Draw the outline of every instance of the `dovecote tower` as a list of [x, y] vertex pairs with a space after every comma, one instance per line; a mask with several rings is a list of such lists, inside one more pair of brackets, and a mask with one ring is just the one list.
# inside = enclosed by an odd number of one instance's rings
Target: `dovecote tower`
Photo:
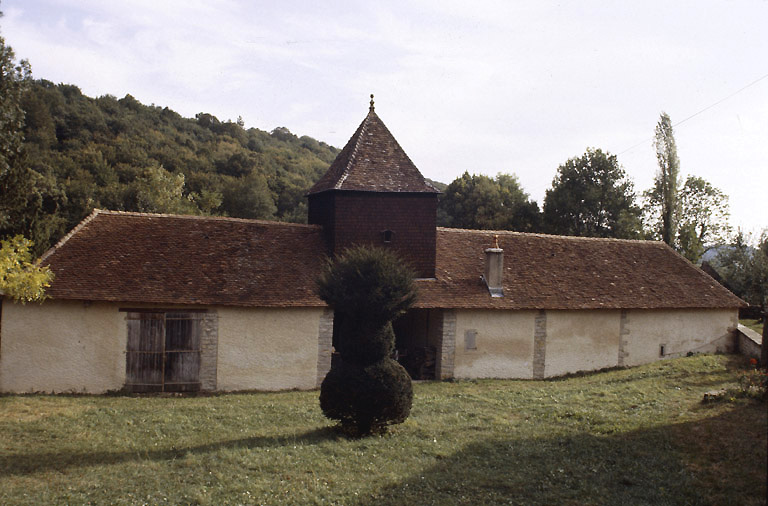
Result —
[[325, 174], [308, 192], [308, 223], [322, 225], [327, 243], [332, 254], [342, 253], [348, 247], [361, 244], [390, 248], [411, 264], [419, 277], [430, 278], [435, 277], [436, 215], [438, 190], [428, 183], [375, 112], [372, 94], [369, 112], [356, 131]]

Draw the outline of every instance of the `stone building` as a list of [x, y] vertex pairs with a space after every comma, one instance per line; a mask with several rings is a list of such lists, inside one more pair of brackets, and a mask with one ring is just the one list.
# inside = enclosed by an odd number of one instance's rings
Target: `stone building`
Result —
[[566, 237], [499, 231], [460, 230], [436, 227], [437, 191], [423, 177], [370, 105], [370, 111], [325, 175], [308, 191], [308, 225], [230, 218], [147, 214], [96, 210], [42, 257], [56, 275], [45, 303], [21, 305], [3, 299], [0, 323], [0, 390], [5, 392], [205, 391], [311, 389], [319, 385], [330, 366], [333, 352], [333, 313], [315, 294], [315, 281], [327, 257], [358, 243], [393, 249], [416, 268], [419, 294], [416, 306], [395, 323], [398, 357], [414, 378], [545, 378], [583, 370], [634, 365], [689, 353], [733, 350], [738, 308], [745, 304], [662, 242]]

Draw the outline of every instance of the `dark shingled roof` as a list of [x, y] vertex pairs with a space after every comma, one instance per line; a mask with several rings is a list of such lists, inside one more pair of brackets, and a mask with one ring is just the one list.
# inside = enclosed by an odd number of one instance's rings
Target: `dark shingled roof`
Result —
[[96, 210], [43, 257], [43, 264], [49, 265], [56, 277], [46, 293], [53, 298], [170, 304], [219, 305], [276, 307], [325, 305], [314, 293], [314, 280], [323, 265], [325, 248], [320, 226], [225, 218], [114, 212]]
[[323, 177], [308, 191], [308, 195], [330, 190], [342, 190], [361, 191], [439, 193], [437, 189], [427, 182], [384, 124], [371, 107], [370, 111]]
[[[163, 304], [220, 305], [263, 307], [320, 307], [325, 304], [314, 294], [315, 280], [322, 268], [325, 251], [320, 227], [242, 219], [95, 211], [44, 256], [43, 263], [50, 266], [56, 276], [47, 294], [53, 298]], [[736, 308], [745, 304], [662, 242], [565, 237], [507, 232], [474, 231], [439, 228], [437, 232], [437, 267], [435, 280], [419, 280], [419, 307], [511, 309], [567, 309]], [[484, 249], [493, 245], [493, 234], [499, 234], [499, 246], [504, 249], [504, 298], [491, 298], [480, 276], [484, 273]]]

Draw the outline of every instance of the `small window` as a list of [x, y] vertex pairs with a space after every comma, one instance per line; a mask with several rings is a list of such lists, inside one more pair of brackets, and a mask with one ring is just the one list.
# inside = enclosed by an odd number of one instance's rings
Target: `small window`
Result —
[[660, 357], [664, 357], [665, 355], [665, 344], [661, 344], [660, 347]]
[[477, 331], [474, 329], [469, 329], [465, 331], [465, 350], [476, 350], [477, 348], [476, 343], [476, 339]]
[[383, 241], [384, 243], [388, 243], [392, 242], [393, 236], [393, 232], [390, 230], [384, 230], [382, 233]]

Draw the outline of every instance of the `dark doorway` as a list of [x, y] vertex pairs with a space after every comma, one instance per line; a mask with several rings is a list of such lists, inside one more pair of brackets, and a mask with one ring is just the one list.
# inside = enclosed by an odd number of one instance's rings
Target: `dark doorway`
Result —
[[187, 392], [200, 390], [200, 361], [201, 313], [173, 312], [142, 312], [127, 312], [126, 389], [133, 392]]
[[[437, 350], [440, 345], [442, 337], [442, 310], [436, 309], [411, 309], [393, 322], [393, 329], [396, 337], [395, 350], [393, 356], [408, 372], [413, 380], [432, 380], [436, 378]], [[339, 353], [340, 345], [338, 333], [343, 317], [341, 313], [335, 311], [334, 318], [333, 335], [332, 362], [331, 366], [335, 367], [340, 364], [341, 358]]]
[[440, 343], [441, 327], [439, 310], [431, 309], [411, 309], [392, 323], [396, 337], [396, 358], [405, 368], [413, 380], [434, 380], [437, 358], [437, 349]]

